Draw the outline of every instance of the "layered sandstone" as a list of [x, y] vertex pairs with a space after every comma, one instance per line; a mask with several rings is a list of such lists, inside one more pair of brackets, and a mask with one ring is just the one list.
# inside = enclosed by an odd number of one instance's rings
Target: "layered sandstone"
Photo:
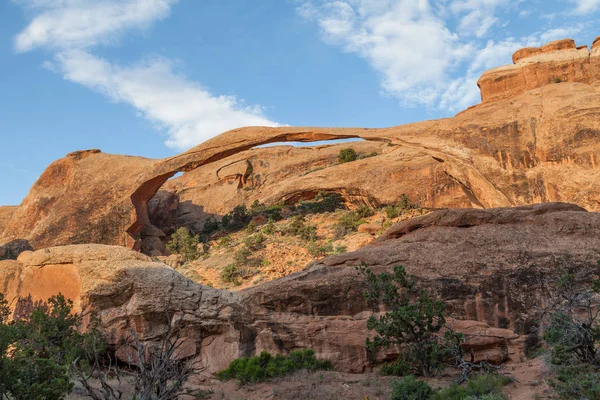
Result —
[[[393, 226], [378, 242], [354, 252], [328, 258], [302, 272], [235, 293], [205, 287], [187, 280], [171, 268], [140, 254], [119, 247], [96, 245], [67, 246], [22, 253], [17, 261], [0, 261], [0, 287], [12, 303], [17, 297], [31, 295], [35, 301], [60, 292], [75, 300], [75, 305], [87, 314], [97, 312], [115, 345], [134, 327], [144, 340], [154, 340], [166, 327], [165, 310], [185, 314], [185, 355], [196, 358], [212, 372], [222, 369], [235, 357], [255, 354], [266, 349], [276, 354], [300, 348], [314, 348], [319, 356], [332, 360], [338, 370], [360, 372], [370, 367], [364, 344], [367, 317], [379, 311], [368, 306], [361, 295], [363, 285], [353, 266], [363, 261], [381, 272], [401, 263], [436, 295], [446, 301], [456, 329], [466, 333], [469, 339], [466, 346], [473, 349], [477, 359], [487, 359], [494, 362], [517, 362], [522, 359], [526, 336], [532, 332], [537, 318], [535, 310], [553, 296], [552, 289], [560, 276], [568, 272], [586, 281], [600, 274], [600, 214], [587, 212], [576, 206], [564, 204], [549, 204], [507, 209], [477, 210], [442, 210]], [[380, 361], [394, 354], [378, 354]]]
[[524, 92], [550, 84], [566, 82], [577, 82], [589, 84], [600, 80], [600, 54], [599, 45], [600, 41], [596, 39], [590, 52], [587, 46], [577, 47], [573, 39], [565, 39], [549, 43], [539, 48], [524, 48], [515, 52], [512, 58], [514, 64], [495, 68], [484, 73], [478, 82], [483, 102], [490, 102], [514, 97]]
[[[13, 214], [0, 237], [0, 243], [16, 239], [28, 239], [34, 248], [88, 242], [124, 245], [153, 254], [163, 252], [166, 235], [182, 223], [198, 228], [208, 216], [220, 217], [239, 202], [294, 201], [312, 196], [322, 190], [340, 193], [350, 202], [384, 205], [404, 193], [424, 207], [472, 207], [483, 208], [524, 205], [540, 202], [569, 201], [592, 211], [600, 211], [599, 169], [600, 151], [600, 87], [597, 74], [600, 69], [595, 63], [600, 47], [596, 41], [588, 58], [569, 41], [559, 41], [535, 50], [522, 51], [516, 58], [517, 66], [485, 74], [488, 78], [496, 75], [508, 83], [509, 71], [524, 71], [528, 68], [565, 69], [567, 74], [583, 74], [584, 78], [557, 84], [549, 84], [543, 79], [531, 87], [506, 91], [498, 101], [486, 101], [451, 118], [380, 129], [289, 127], [247, 127], [226, 132], [180, 155], [164, 160], [155, 160], [106, 154], [95, 151], [77, 152], [53, 163], [38, 180], [23, 203]], [[340, 147], [256, 149], [261, 144], [295, 141], [309, 141], [360, 138], [370, 143], [351, 144], [359, 150], [375, 149], [377, 156], [341, 165], [331, 163]], [[167, 190], [157, 195], [163, 184]], [[183, 171], [183, 176], [168, 180]]]

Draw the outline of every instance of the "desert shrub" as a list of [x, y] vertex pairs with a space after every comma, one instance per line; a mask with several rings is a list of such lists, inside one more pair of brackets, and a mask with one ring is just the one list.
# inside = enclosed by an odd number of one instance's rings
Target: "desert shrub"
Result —
[[231, 245], [232, 241], [232, 240], [231, 236], [227, 235], [228, 236], [221, 237], [218, 241], [218, 246], [221, 247], [228, 247]]
[[197, 246], [199, 243], [199, 239], [198, 235], [192, 235], [190, 231], [185, 227], [180, 227], [171, 237], [171, 239], [167, 245], [167, 249], [174, 253], [181, 255], [184, 261], [187, 262], [195, 260], [198, 256], [198, 251]]
[[411, 374], [411, 365], [407, 361], [402, 358], [398, 358], [395, 362], [391, 363], [387, 363], [383, 365], [380, 371], [381, 375], [402, 376], [406, 376]]
[[[600, 302], [597, 297], [600, 292], [600, 280], [594, 280], [587, 276], [581, 276], [578, 280], [574, 274], [565, 274], [558, 281], [552, 304], [546, 309], [542, 311], [542, 340], [549, 348], [548, 361], [556, 371], [556, 378], [550, 380], [550, 385], [559, 397], [565, 399], [600, 399], [600, 324], [597, 319], [600, 314]], [[577, 284], [577, 282], [589, 282], [589, 284]]]
[[293, 236], [297, 236], [306, 241], [313, 241], [317, 239], [317, 227], [306, 223], [306, 218], [302, 215], [296, 215], [290, 219], [285, 229], [285, 233]]
[[397, 207], [396, 207], [392, 205], [389, 205], [384, 208], [385, 215], [386, 213], [387, 218], [397, 218], [400, 214], [400, 212]]
[[286, 225], [285, 230], [285, 234], [293, 236], [297, 236], [302, 228], [305, 226], [306, 220], [304, 216], [302, 215], [296, 215], [291, 218], [290, 219]]
[[393, 383], [392, 400], [431, 400], [434, 394], [434, 390], [425, 382], [416, 380], [414, 376], [409, 375]]
[[205, 221], [203, 225], [202, 232], [205, 235], [209, 235], [219, 230], [220, 228], [220, 222], [215, 220], [214, 218], [210, 217]]
[[546, 310], [542, 321], [544, 334], [543, 339], [546, 344], [550, 346], [550, 362], [555, 365], [564, 365], [587, 364], [600, 365], [600, 324], [597, 319], [600, 313], [598, 309], [600, 302], [597, 296], [600, 292], [600, 280], [593, 281], [589, 287], [581, 287], [576, 284], [575, 276], [571, 274], [564, 274], [557, 283], [557, 290], [554, 303]]
[[307, 247], [309, 254], [314, 257], [324, 257], [331, 254], [338, 254], [345, 253], [348, 249], [344, 246], [335, 246], [330, 242], [324, 244], [320, 242], [314, 241], [310, 241]]
[[73, 385], [70, 380], [70, 366], [82, 354], [83, 336], [76, 330], [81, 318], [71, 313], [73, 303], [60, 295], [52, 297], [45, 303], [34, 304], [29, 313], [21, 311], [18, 318], [8, 321], [10, 315], [8, 304], [0, 293], [0, 398], [17, 400], [34, 399], [44, 399], [55, 400], [62, 399], [72, 389]]
[[305, 369], [311, 371], [333, 369], [330, 361], [320, 360], [315, 357], [315, 352], [310, 349], [291, 352], [288, 356], [277, 355], [273, 357], [270, 353], [263, 351], [259, 356], [239, 358], [231, 362], [228, 368], [218, 373], [217, 376], [220, 380], [225, 381], [233, 379], [237, 379], [243, 384], [259, 382], [276, 377], [290, 374], [298, 370]]
[[375, 209], [374, 211], [371, 207], [364, 205], [363, 205], [356, 209], [356, 212], [360, 218], [365, 218], [373, 216], [375, 213]]
[[224, 267], [220, 274], [220, 278], [223, 282], [228, 283], [233, 283], [237, 281], [238, 275], [238, 267], [234, 264], [229, 264], [225, 267]]
[[253, 251], [257, 251], [263, 249], [265, 246], [265, 238], [262, 232], [246, 237], [243, 241], [244, 245], [250, 250]]
[[579, 365], [570, 365], [559, 368], [557, 375], [555, 379], [550, 380], [550, 385], [556, 393], [562, 399], [600, 399], [600, 368], [589, 364], [581, 364]]
[[352, 148], [346, 148], [339, 151], [338, 156], [338, 161], [340, 164], [350, 162], [357, 160], [358, 156], [357, 152]]
[[252, 215], [256, 215], [261, 213], [265, 211], [266, 208], [264, 204], [261, 203], [257, 200], [255, 200], [251, 205], [249, 210]]
[[384, 212], [388, 218], [396, 218], [408, 210], [417, 209], [419, 208], [418, 204], [411, 201], [409, 197], [405, 194], [401, 194], [397, 203], [393, 205], [389, 205], [384, 208]]
[[302, 214], [317, 214], [336, 211], [336, 210], [344, 207], [344, 202], [342, 196], [337, 193], [329, 193], [321, 191], [311, 200], [302, 201], [296, 206], [296, 211]]
[[411, 209], [418, 208], [417, 204], [413, 203], [410, 199], [406, 194], [401, 194], [398, 201], [396, 205], [397, 208], [401, 210], [407, 210]]
[[503, 393], [503, 386], [512, 382], [512, 378], [497, 374], [482, 374], [474, 377], [462, 385], [454, 384], [447, 388], [441, 390], [434, 395], [434, 400], [462, 400], [470, 398], [479, 399], [495, 399], [504, 400], [508, 398]]
[[551, 81], [556, 84], [559, 83], [563, 82], [563, 81], [560, 77], [556, 77]]
[[314, 257], [324, 257], [334, 252], [333, 243], [322, 244], [315, 241], [312, 241], [308, 244], [307, 249], [310, 255]]
[[352, 232], [356, 232], [361, 224], [365, 222], [356, 211], [349, 211], [341, 214], [337, 222], [334, 226], [334, 235], [335, 239], [340, 239]]
[[358, 159], [364, 159], [374, 157], [378, 155], [379, 155], [379, 153], [375, 151], [368, 153], [361, 153], [358, 157]]
[[395, 266], [393, 274], [383, 273], [377, 275], [363, 262], [357, 269], [366, 280], [367, 288], [364, 295], [368, 302], [374, 305], [381, 301], [386, 305], [389, 311], [378, 317], [374, 316], [370, 317], [367, 322], [368, 330], [375, 331], [376, 335], [373, 340], [366, 338], [367, 348], [373, 351], [380, 347], [398, 346], [402, 352], [401, 357], [409, 363], [414, 373], [426, 376], [432, 376], [443, 370], [442, 361], [446, 355], [438, 334], [445, 322], [445, 303], [431, 298], [427, 291], [418, 287], [415, 278], [408, 275], [403, 266]]
[[237, 206], [229, 213], [222, 218], [221, 223], [223, 228], [229, 231], [233, 231], [245, 228], [251, 219], [251, 215], [248, 214], [248, 211], [246, 206], [242, 204]]
[[262, 231], [263, 234], [267, 235], [271, 235], [275, 233], [276, 229], [273, 219], [269, 219], [267, 224], [265, 226]]
[[262, 259], [252, 257], [253, 253], [247, 246], [243, 245], [234, 253], [234, 262], [238, 267], [247, 266], [256, 266], [261, 264]]

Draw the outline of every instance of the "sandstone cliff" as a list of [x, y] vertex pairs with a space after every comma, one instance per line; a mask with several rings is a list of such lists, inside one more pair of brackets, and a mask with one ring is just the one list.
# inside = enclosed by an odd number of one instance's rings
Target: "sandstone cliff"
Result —
[[442, 210], [395, 225], [374, 244], [354, 252], [328, 258], [304, 271], [236, 293], [204, 287], [187, 280], [171, 268], [140, 254], [119, 247], [95, 245], [68, 246], [22, 253], [17, 261], [0, 261], [0, 288], [10, 300], [31, 294], [35, 301], [60, 292], [75, 300], [76, 307], [86, 313], [97, 312], [109, 332], [113, 343], [117, 343], [133, 326], [144, 340], [153, 340], [166, 326], [165, 307], [172, 312], [184, 312], [186, 356], [194, 357], [208, 368], [206, 372], [217, 372], [238, 356], [254, 354], [264, 349], [277, 353], [302, 348], [314, 348], [319, 356], [332, 360], [340, 371], [362, 372], [369, 364], [364, 345], [367, 317], [377, 310], [367, 306], [361, 295], [362, 285], [353, 266], [363, 260], [377, 270], [384, 270], [401, 263], [424, 284], [449, 304], [449, 313], [459, 320], [455, 327], [472, 337], [466, 345], [474, 349], [477, 358], [495, 362], [518, 361], [522, 358], [526, 339], [536, 321], [535, 309], [547, 301], [558, 278], [568, 271], [585, 280], [600, 275], [600, 214], [587, 212], [576, 206], [564, 204], [547, 204], [508, 209], [474, 210]]
[[514, 64], [496, 68], [484, 73], [478, 82], [481, 92], [483, 102], [495, 101], [501, 99], [510, 98], [530, 90], [554, 83], [569, 82], [593, 83], [600, 80], [600, 36], [594, 42], [590, 51], [587, 46], [576, 46], [575, 42], [570, 39], [558, 40], [547, 44], [539, 48], [525, 48], [517, 51], [513, 56]]
[[[516, 65], [485, 73], [480, 82], [484, 102], [451, 118], [380, 129], [342, 128], [247, 127], [226, 132], [180, 155], [164, 160], [156, 160], [104, 154], [97, 151], [77, 152], [53, 163], [42, 175], [20, 207], [15, 211], [0, 237], [0, 243], [20, 238], [29, 240], [34, 248], [88, 242], [123, 245], [148, 251], [164, 249], [165, 232], [155, 226], [168, 230], [181, 221], [200, 224], [207, 215], [221, 215], [238, 202], [296, 200], [327, 190], [341, 193], [349, 201], [385, 203], [404, 193], [425, 207], [470, 207], [485, 208], [567, 200], [592, 211], [600, 211], [600, 193], [598, 189], [600, 150], [600, 84], [598, 80], [598, 41], [594, 44], [591, 55], [586, 49], [573, 48], [572, 41], [559, 41], [537, 49], [521, 50], [515, 55]], [[260, 144], [292, 141], [310, 141], [347, 138], [361, 138], [371, 143], [352, 144], [358, 149], [375, 150], [378, 156], [340, 165], [330, 163], [339, 148], [285, 149], [255, 149]], [[530, 85], [511, 78], [513, 72], [530, 83], [528, 68], [535, 68], [533, 75], [546, 77]], [[557, 70], [566, 71], [563, 83], [553, 84], [547, 79]], [[179, 172], [184, 172], [184, 177], [174, 178], [156, 198], [158, 190]], [[498, 88], [492, 85], [497, 79], [503, 82]]]

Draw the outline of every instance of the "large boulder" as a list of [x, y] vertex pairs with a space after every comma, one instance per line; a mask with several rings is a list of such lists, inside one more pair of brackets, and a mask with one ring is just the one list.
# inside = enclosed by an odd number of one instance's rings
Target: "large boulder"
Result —
[[[190, 281], [168, 266], [121, 247], [97, 245], [66, 246], [22, 253], [16, 261], [0, 261], [0, 287], [12, 304], [19, 297], [31, 295], [34, 300], [43, 300], [59, 292], [74, 300], [76, 308], [87, 315], [98, 314], [116, 346], [135, 328], [143, 341], [152, 341], [167, 328], [166, 314], [184, 313], [186, 355], [194, 357], [212, 373], [222, 369], [235, 357], [252, 355], [264, 350], [281, 353], [300, 348], [314, 348], [319, 356], [329, 359], [342, 371], [361, 372], [371, 365], [365, 348], [366, 318], [381, 310], [367, 305], [362, 296], [363, 284], [354, 267], [363, 261], [378, 271], [387, 271], [400, 263], [424, 285], [447, 303], [456, 329], [466, 333], [476, 358], [498, 362], [516, 362], [522, 360], [526, 341], [537, 323], [535, 311], [553, 296], [552, 288], [563, 274], [572, 273], [587, 280], [600, 274], [600, 214], [587, 212], [579, 207], [565, 204], [548, 204], [524, 207], [487, 210], [442, 210], [395, 225], [378, 241], [357, 251], [327, 258], [301, 272], [235, 293], [209, 288]], [[378, 354], [379, 360], [393, 357], [394, 351]]]

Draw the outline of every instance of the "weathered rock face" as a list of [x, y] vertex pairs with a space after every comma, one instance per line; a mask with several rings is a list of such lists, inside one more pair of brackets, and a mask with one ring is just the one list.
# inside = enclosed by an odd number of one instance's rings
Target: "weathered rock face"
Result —
[[2, 245], [0, 245], [0, 260], [4, 260], [9, 259], [16, 260], [21, 253], [25, 251], [32, 251], [33, 249], [29, 242], [25, 240], [21, 239], [17, 239]]
[[[229, 131], [175, 157], [159, 160], [109, 155], [92, 151], [75, 153], [53, 163], [36, 183], [23, 203], [13, 215], [0, 238], [0, 243], [19, 238], [28, 239], [34, 247], [92, 242], [122, 245], [159, 253], [164, 235], [180, 222], [200, 225], [207, 216], [223, 213], [239, 202], [290, 200], [308, 197], [322, 190], [337, 191], [352, 200], [386, 203], [404, 192], [425, 207], [470, 207], [485, 208], [531, 204], [539, 202], [568, 201], [592, 211], [600, 211], [600, 141], [600, 85], [597, 74], [600, 69], [596, 62], [600, 47], [595, 44], [592, 53], [581, 66], [574, 55], [565, 58], [566, 73], [573, 69], [587, 77], [559, 84], [549, 84], [543, 79], [532, 87], [507, 92], [509, 97], [494, 101], [486, 101], [451, 118], [382, 129], [342, 128], [247, 127]], [[308, 165], [326, 165], [339, 148], [323, 149], [253, 149], [260, 144], [291, 141], [311, 141], [360, 137], [375, 144], [355, 145], [379, 150], [378, 156], [310, 172]], [[554, 43], [540, 48], [541, 53], [520, 58], [535, 50], [524, 51], [516, 60], [536, 68], [557, 63], [543, 58], [582, 52], [567, 42]], [[179, 171], [187, 174], [168, 183], [164, 200], [154, 198], [160, 188]], [[493, 72], [488, 78], [497, 73], [505, 81], [504, 72]], [[146, 229], [160, 223], [160, 229]]]
[[100, 243], [125, 245], [129, 236], [125, 233], [131, 222], [132, 206], [129, 197], [135, 189], [136, 180], [143, 172], [153, 168], [155, 161], [138, 157], [103, 154], [98, 149], [71, 153], [64, 158], [56, 161], [48, 167], [33, 186], [20, 207], [13, 212], [12, 217], [6, 225], [4, 235], [0, 234], [0, 243], [15, 239], [22, 238], [29, 240], [35, 249], [56, 245], [87, 243]]
[[[163, 226], [165, 212], [160, 208], [154, 208], [158, 198], [163, 199], [168, 192], [179, 199], [176, 225], [192, 227], [199, 231], [206, 218], [223, 216], [239, 204], [251, 205], [254, 200], [267, 204], [312, 199], [321, 191], [340, 194], [347, 202], [377, 206], [396, 202], [401, 193], [410, 193], [412, 200], [434, 207], [469, 207], [471, 203], [465, 193], [462, 186], [446, 174], [441, 164], [427, 155], [408, 151], [398, 146], [389, 146], [385, 143], [365, 141], [317, 147], [303, 147], [281, 146], [248, 150], [193, 170], [181, 176], [168, 181], [150, 203], [150, 221], [166, 232], [171, 232], [172, 219]], [[343, 164], [338, 164], [338, 151], [351, 146], [361, 155], [370, 157]]]
[[587, 212], [576, 206], [560, 203], [508, 209], [478, 210], [443, 210], [396, 225], [374, 244], [354, 252], [328, 258], [302, 272], [235, 293], [204, 287], [188, 280], [166, 265], [153, 262], [146, 256], [118, 247], [95, 245], [68, 246], [22, 253], [17, 261], [0, 261], [0, 287], [9, 299], [30, 294], [35, 301], [60, 292], [73, 299], [77, 307], [99, 315], [115, 343], [133, 326], [144, 340], [153, 340], [166, 326], [165, 310], [185, 313], [185, 354], [196, 357], [212, 372], [222, 369], [235, 357], [254, 354], [265, 349], [277, 353], [302, 348], [314, 348], [319, 356], [331, 359], [339, 370], [360, 372], [369, 366], [364, 344], [367, 317], [377, 311], [368, 307], [361, 295], [362, 285], [353, 266], [363, 261], [379, 272], [401, 263], [425, 285], [449, 304], [449, 311], [456, 319], [455, 328], [470, 335], [469, 344], [477, 358], [498, 362], [517, 361], [522, 357], [525, 338], [535, 320], [533, 310], [553, 296], [550, 290], [566, 271], [588, 278], [599, 276], [600, 242], [600, 214]]
[[577, 47], [574, 41], [570, 39], [565, 39], [549, 43], [539, 48], [526, 48], [518, 50], [512, 57], [514, 64], [495, 68], [484, 73], [478, 82], [481, 92], [483, 102], [495, 101], [502, 99], [512, 98], [524, 92], [554, 83], [569, 82], [594, 83], [600, 79], [600, 52], [598, 48], [598, 39], [593, 43], [591, 53], [587, 46]]

